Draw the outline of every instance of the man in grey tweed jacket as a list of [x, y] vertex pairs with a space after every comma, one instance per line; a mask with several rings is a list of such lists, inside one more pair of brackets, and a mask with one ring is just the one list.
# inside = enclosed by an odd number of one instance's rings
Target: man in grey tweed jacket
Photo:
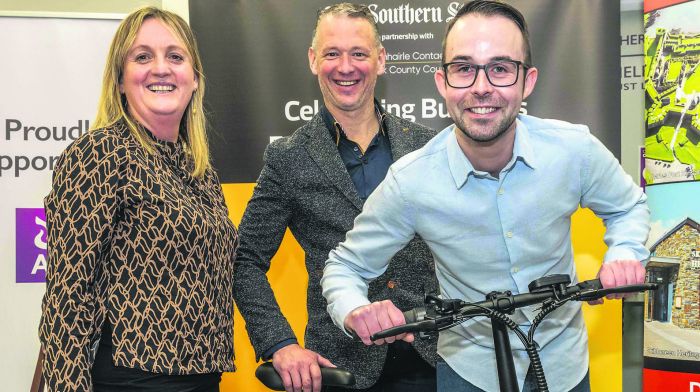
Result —
[[[372, 391], [435, 391], [436, 343], [417, 340], [412, 344], [401, 342], [379, 346], [365, 346], [361, 341], [351, 339], [335, 326], [326, 310], [326, 302], [321, 293], [320, 281], [329, 251], [342, 241], [360, 212], [365, 199], [384, 177], [392, 162], [421, 147], [435, 135], [434, 131], [384, 112], [373, 97], [377, 76], [384, 72], [385, 51], [381, 46], [373, 17], [365, 6], [343, 3], [320, 10], [309, 58], [311, 69], [318, 78], [325, 105], [311, 120], [288, 137], [272, 142], [265, 152], [265, 165], [239, 227], [240, 246], [235, 266], [234, 294], [258, 358], [271, 359], [289, 391], [321, 391], [319, 366], [338, 366], [354, 372], [357, 380], [356, 388]], [[308, 274], [306, 348], [301, 347], [275, 299], [266, 276], [272, 258], [277, 251], [288, 226], [305, 252], [305, 261]], [[386, 272], [369, 285], [369, 296], [373, 301], [388, 299], [403, 310], [422, 305], [425, 293], [436, 293], [437, 287], [432, 256], [424, 242], [414, 239], [392, 259]]]

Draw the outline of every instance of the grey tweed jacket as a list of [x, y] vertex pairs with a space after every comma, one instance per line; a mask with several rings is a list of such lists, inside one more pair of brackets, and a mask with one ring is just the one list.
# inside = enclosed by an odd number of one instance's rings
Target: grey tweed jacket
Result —
[[[257, 358], [276, 344], [295, 336], [276, 301], [266, 276], [272, 258], [276, 252], [288, 226], [305, 252], [305, 264], [309, 275], [307, 297], [308, 323], [306, 328], [305, 347], [330, 359], [336, 365], [354, 372], [357, 381], [356, 388], [366, 388], [378, 381], [385, 359], [388, 346], [367, 346], [346, 336], [332, 321], [326, 310], [326, 302], [321, 293], [320, 281], [329, 251], [344, 240], [363, 204], [339, 154], [335, 143], [321, 116], [317, 114], [291, 136], [274, 141], [265, 151], [265, 164], [239, 227], [240, 244], [234, 270], [234, 297], [243, 316]], [[386, 272], [369, 285], [369, 300], [391, 299], [402, 311], [422, 305], [425, 293], [436, 293], [438, 288], [432, 255], [422, 240], [414, 239], [392, 259]], [[384, 121], [394, 160], [421, 147], [434, 136], [437, 132], [387, 113]], [[436, 360], [436, 344], [416, 339], [415, 348], [426, 361], [434, 365]]]

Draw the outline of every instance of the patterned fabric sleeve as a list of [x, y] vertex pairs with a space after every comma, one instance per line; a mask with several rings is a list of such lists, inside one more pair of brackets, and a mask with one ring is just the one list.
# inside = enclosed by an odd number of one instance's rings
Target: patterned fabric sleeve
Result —
[[111, 234], [118, 208], [119, 173], [124, 149], [119, 144], [119, 139], [107, 131], [92, 131], [79, 139], [66, 149], [59, 160], [53, 176], [52, 189], [45, 200], [48, 234], [48, 258], [46, 291], [43, 301], [39, 333], [45, 354], [43, 373], [49, 391], [88, 391], [92, 389], [90, 371], [94, 358], [92, 347], [97, 344], [99, 336], [97, 330], [104, 316], [100, 304], [96, 302], [98, 287], [104, 287], [104, 269], [109, 256], [109, 247]]

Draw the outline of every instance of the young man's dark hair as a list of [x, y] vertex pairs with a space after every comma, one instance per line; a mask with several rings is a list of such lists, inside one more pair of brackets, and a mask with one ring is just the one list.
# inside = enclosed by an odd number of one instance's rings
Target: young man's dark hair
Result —
[[442, 64], [449, 61], [445, 58], [446, 52], [446, 46], [447, 38], [455, 23], [463, 16], [470, 14], [476, 14], [484, 16], [492, 16], [497, 15], [505, 17], [514, 22], [522, 33], [524, 45], [524, 65], [528, 67], [532, 66], [532, 60], [528, 28], [524, 16], [514, 7], [504, 2], [493, 0], [476, 0], [467, 2], [459, 9], [457, 13], [447, 26], [445, 36], [442, 43]]

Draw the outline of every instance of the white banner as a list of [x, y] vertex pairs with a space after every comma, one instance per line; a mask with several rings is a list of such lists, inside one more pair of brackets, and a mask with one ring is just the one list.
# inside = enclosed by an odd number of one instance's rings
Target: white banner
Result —
[[49, 192], [52, 170], [58, 156], [69, 143], [87, 130], [95, 116], [105, 59], [111, 39], [119, 22], [114, 20], [0, 17], [0, 47], [3, 53], [0, 66], [0, 205], [0, 242], [0, 370], [3, 391], [25, 391], [29, 389], [39, 348], [37, 328], [40, 316], [41, 299], [44, 291], [46, 231], [43, 219], [43, 197]]

